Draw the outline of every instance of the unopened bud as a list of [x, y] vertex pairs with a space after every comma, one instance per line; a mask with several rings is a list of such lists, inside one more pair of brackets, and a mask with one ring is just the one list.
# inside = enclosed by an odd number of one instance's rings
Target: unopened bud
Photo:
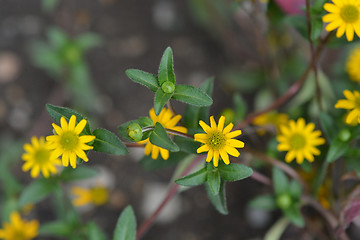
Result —
[[277, 197], [276, 202], [278, 206], [282, 209], [286, 209], [291, 206], [292, 201], [291, 196], [290, 198], [289, 194], [285, 193]]
[[169, 94], [174, 92], [175, 91], [175, 87], [174, 83], [170, 82], [171, 81], [167, 81], [163, 83], [161, 87], [164, 92]]
[[129, 125], [127, 129], [128, 135], [131, 139], [137, 142], [141, 140], [143, 135], [141, 127], [138, 123], [133, 123]]

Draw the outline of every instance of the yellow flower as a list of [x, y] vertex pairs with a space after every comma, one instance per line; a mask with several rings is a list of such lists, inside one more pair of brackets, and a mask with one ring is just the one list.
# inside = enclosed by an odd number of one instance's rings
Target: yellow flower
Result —
[[108, 190], [104, 187], [100, 186], [96, 186], [89, 189], [78, 187], [72, 187], [71, 191], [73, 195], [78, 196], [73, 201], [74, 206], [83, 206], [91, 203], [97, 206], [99, 206], [104, 204], [108, 201], [109, 195]]
[[351, 51], [350, 55], [347, 60], [346, 65], [346, 70], [349, 75], [351, 80], [355, 81], [360, 83], [360, 67], [359, 69], [360, 63], [360, 47], [357, 48]]
[[321, 145], [325, 143], [325, 139], [320, 137], [322, 131], [318, 130], [314, 131], [315, 127], [315, 123], [310, 123], [306, 125], [304, 118], [299, 118], [296, 123], [294, 120], [290, 120], [288, 125], [282, 125], [280, 128], [280, 134], [276, 137], [279, 142], [277, 149], [280, 151], [288, 151], [285, 157], [285, 161], [289, 163], [295, 158], [298, 164], [303, 164], [304, 158], [310, 162], [314, 162], [314, 155], [320, 155], [320, 150], [317, 149], [316, 146]]
[[3, 229], [0, 229], [0, 239], [9, 240], [30, 240], [35, 238], [38, 234], [39, 223], [37, 220], [27, 221], [23, 220], [18, 212], [12, 212], [10, 216], [10, 223], [7, 222], [3, 224]]
[[233, 125], [232, 123], [228, 124], [224, 129], [225, 117], [221, 116], [217, 126], [213, 116], [210, 116], [210, 126], [201, 120], [199, 122], [200, 126], [202, 127], [206, 134], [199, 133], [194, 135], [195, 140], [200, 142], [204, 144], [197, 149], [197, 153], [208, 152], [207, 156], [206, 161], [209, 162], [213, 159], [213, 163], [216, 168], [218, 166], [219, 158], [219, 154], [226, 165], [230, 163], [228, 154], [229, 154], [237, 158], [240, 154], [236, 148], [244, 148], [244, 144], [241, 140], [232, 139], [242, 134], [241, 130], [238, 130], [231, 132]]
[[346, 33], [346, 37], [348, 41], [352, 41], [354, 36], [354, 32], [360, 37], [360, 0], [333, 0], [333, 3], [324, 3], [324, 9], [330, 12], [323, 17], [323, 22], [327, 22], [330, 23], [326, 26], [326, 30], [330, 32], [338, 27], [336, 35], [339, 38]]
[[355, 90], [352, 94], [352, 92], [348, 90], [344, 90], [343, 93], [346, 98], [346, 99], [339, 99], [335, 105], [335, 108], [341, 108], [345, 109], [350, 110], [345, 120], [347, 124], [353, 125], [354, 122], [360, 123], [360, 93]]
[[56, 165], [61, 165], [61, 161], [57, 157], [52, 155], [52, 151], [49, 147], [44, 137], [36, 138], [38, 137], [31, 137], [31, 144], [28, 143], [24, 144], [24, 150], [27, 152], [22, 155], [22, 159], [25, 161], [21, 169], [25, 172], [29, 171], [31, 168], [31, 177], [36, 178], [39, 174], [41, 170], [43, 176], [47, 178], [50, 176], [50, 172], [54, 174], [57, 172]]
[[[270, 111], [272, 112], [265, 113], [258, 116], [254, 119], [253, 124], [256, 125], [260, 126], [273, 125], [276, 129], [278, 133], [279, 131], [280, 126], [287, 123], [288, 121], [288, 115], [283, 113], [278, 113], [274, 111]], [[261, 128], [258, 130], [258, 134], [261, 135], [265, 134], [266, 130], [264, 128]]]
[[[168, 129], [176, 131], [183, 133], [187, 133], [187, 129], [184, 127], [180, 126], [176, 126], [176, 125], [180, 120], [182, 115], [178, 115], [174, 116], [173, 115], [170, 109], [164, 108], [162, 110], [158, 116], [155, 113], [154, 107], [149, 111], [149, 115], [154, 125], [158, 122], [166, 129]], [[149, 139], [150, 138], [148, 138], [144, 140], [137, 143], [142, 144], [146, 144], [145, 149], [145, 154], [149, 156], [151, 152], [151, 155], [152, 159], [157, 159], [160, 153], [162, 158], [166, 161], [169, 157], [169, 151], [166, 149], [157, 146], [152, 144]]]
[[62, 155], [62, 163], [66, 168], [69, 164], [69, 160], [72, 167], [76, 169], [76, 163], [77, 157], [81, 158], [87, 163], [88, 159], [84, 150], [88, 150], [93, 149], [93, 147], [85, 144], [94, 140], [96, 136], [88, 135], [80, 135], [85, 127], [87, 122], [84, 118], [76, 126], [76, 116], [72, 115], [68, 124], [63, 116], [61, 119], [61, 127], [53, 123], [52, 125], [57, 134], [58, 135], [51, 135], [46, 138], [49, 143], [50, 148], [54, 150], [54, 156], [58, 157], [58, 156]]

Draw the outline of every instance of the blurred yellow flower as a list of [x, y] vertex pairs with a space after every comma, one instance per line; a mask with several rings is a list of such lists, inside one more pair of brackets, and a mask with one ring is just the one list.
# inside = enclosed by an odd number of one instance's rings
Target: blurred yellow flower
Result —
[[335, 105], [335, 108], [339, 108], [346, 109], [350, 111], [346, 117], [345, 122], [350, 125], [354, 125], [355, 122], [360, 123], [360, 94], [358, 91], [354, 90], [354, 92], [352, 92], [348, 90], [344, 90], [343, 93], [346, 98], [346, 99], [339, 99]]
[[[173, 115], [170, 109], [164, 108], [163, 108], [158, 116], [155, 113], [154, 107], [149, 111], [149, 115], [154, 125], [158, 122], [166, 129], [168, 129], [176, 131], [183, 133], [187, 133], [187, 129], [184, 127], [180, 126], [176, 126], [176, 125], [180, 120], [182, 115], [178, 115], [174, 116]], [[151, 152], [151, 155], [152, 159], [157, 159], [160, 153], [162, 158], [166, 161], [169, 157], [169, 151], [166, 149], [157, 146], [152, 144], [149, 139], [149, 138], [146, 139], [137, 143], [142, 144], [146, 144], [145, 149], [145, 154], [149, 156]]]
[[57, 135], [51, 135], [46, 138], [49, 143], [50, 149], [54, 149], [54, 156], [58, 157], [58, 156], [62, 155], [62, 163], [66, 168], [69, 164], [69, 160], [72, 167], [76, 169], [76, 164], [77, 156], [87, 162], [88, 158], [84, 151], [87, 150], [93, 149], [93, 147], [86, 144], [94, 140], [96, 136], [89, 135], [85, 135], [79, 136], [82, 132], [86, 125], [87, 121], [83, 118], [76, 126], [76, 116], [72, 115], [68, 124], [64, 117], [61, 117], [61, 127], [53, 123], [53, 127]]
[[360, 67], [359, 69], [360, 63], [360, 47], [356, 47], [358, 48], [353, 49], [350, 54], [347, 60], [346, 65], [346, 70], [349, 75], [351, 80], [355, 81], [360, 83]]
[[38, 234], [39, 222], [36, 220], [29, 221], [23, 220], [22, 219], [19, 213], [15, 211], [11, 213], [10, 218], [10, 222], [5, 222], [2, 229], [0, 229], [0, 239], [9, 240], [30, 240], [35, 238]]
[[52, 155], [52, 151], [49, 147], [44, 137], [37, 138], [35, 136], [31, 138], [31, 144], [28, 143], [24, 144], [24, 148], [25, 152], [22, 156], [23, 161], [25, 161], [21, 169], [25, 172], [29, 171], [31, 168], [31, 177], [35, 178], [39, 176], [40, 170], [46, 179], [50, 176], [50, 173], [55, 174], [57, 171], [56, 166], [61, 166], [61, 161], [56, 156]]
[[272, 112], [265, 113], [258, 116], [254, 119], [253, 124], [258, 126], [262, 126], [262, 128], [259, 128], [257, 132], [258, 132], [259, 135], [261, 135], [265, 134], [266, 130], [265, 126], [269, 125], [273, 125], [276, 129], [277, 132], [279, 132], [280, 126], [286, 124], [288, 121], [288, 115], [283, 113], [278, 113], [274, 111], [270, 111]]
[[330, 13], [323, 16], [323, 22], [330, 23], [326, 26], [326, 30], [330, 32], [337, 28], [336, 36], [339, 38], [345, 34], [348, 41], [352, 41], [354, 36], [354, 32], [360, 37], [360, 0], [333, 0], [332, 3], [325, 3], [323, 7]]
[[325, 139], [320, 137], [322, 131], [318, 130], [314, 131], [315, 127], [315, 123], [310, 123], [306, 125], [304, 118], [299, 118], [296, 123], [294, 120], [290, 120], [288, 124], [280, 126], [280, 132], [277, 137], [279, 143], [277, 147], [278, 151], [288, 151], [285, 157], [285, 161], [289, 163], [296, 158], [296, 162], [299, 164], [303, 164], [304, 158], [310, 162], [314, 162], [314, 155], [320, 155], [320, 150], [317, 149], [316, 146], [321, 145], [325, 143]]
[[107, 188], [101, 186], [98, 186], [87, 189], [88, 188], [74, 187], [70, 190], [74, 196], [78, 196], [72, 201], [74, 205], [75, 206], [83, 206], [89, 204], [93, 204], [97, 206], [103, 205], [107, 202], [109, 198], [109, 194]]
[[217, 168], [219, 160], [219, 155], [225, 164], [230, 164], [228, 153], [229, 154], [237, 158], [240, 154], [236, 148], [243, 148], [245, 143], [239, 140], [232, 139], [242, 134], [241, 130], [238, 130], [231, 132], [233, 125], [232, 123], [228, 124], [224, 129], [225, 117], [221, 116], [217, 125], [215, 121], [213, 115], [210, 118], [210, 126], [201, 120], [199, 122], [200, 126], [202, 127], [206, 134], [194, 134], [194, 140], [203, 143], [203, 145], [197, 149], [197, 153], [208, 152], [207, 156], [206, 161], [209, 162], [213, 159], [213, 164]]

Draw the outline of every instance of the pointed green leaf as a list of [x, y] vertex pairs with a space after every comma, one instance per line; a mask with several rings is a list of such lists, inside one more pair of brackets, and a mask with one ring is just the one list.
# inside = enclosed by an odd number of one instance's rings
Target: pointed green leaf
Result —
[[67, 237], [71, 236], [71, 235], [73, 231], [72, 225], [65, 221], [60, 221], [62, 220], [58, 221], [55, 221], [43, 224], [41, 224], [39, 230], [39, 234], [42, 236], [48, 236]]
[[93, 134], [96, 138], [93, 143], [94, 151], [102, 152], [110, 154], [113, 154], [121, 156], [121, 155], [125, 155], [129, 152], [128, 151], [126, 147], [115, 134], [105, 129], [96, 129], [93, 133]]
[[243, 120], [245, 118], [247, 110], [247, 106], [245, 101], [241, 96], [240, 94], [234, 94], [233, 99], [234, 106], [235, 110], [235, 122], [239, 122]]
[[250, 177], [253, 173], [252, 169], [242, 164], [230, 163], [232, 164], [226, 165], [219, 165], [218, 168], [221, 175], [221, 178], [227, 181], [236, 181], [241, 180], [245, 178]]
[[207, 183], [213, 195], [218, 195], [219, 193], [221, 180], [220, 175], [219, 169], [215, 167], [214, 167], [212, 163], [211, 163], [207, 165]]
[[155, 127], [149, 138], [151, 143], [155, 145], [166, 149], [170, 151], [175, 152], [179, 151], [179, 147], [171, 140], [163, 126], [158, 122], [155, 125]]
[[159, 86], [157, 77], [154, 75], [150, 73], [145, 72], [137, 69], [129, 69], [125, 71], [126, 75], [134, 82], [138, 83], [145, 86], [151, 90], [151, 91], [156, 92], [160, 86]]
[[335, 122], [334, 123], [334, 118], [327, 114], [323, 112], [320, 112], [319, 117], [321, 127], [323, 132], [327, 138], [328, 139], [330, 140], [336, 137], [336, 132], [334, 128]]
[[274, 166], [272, 175], [273, 179], [273, 182], [275, 193], [277, 196], [288, 192], [288, 189], [289, 183], [287, 178], [283, 171], [275, 167]]
[[159, 115], [161, 111], [165, 104], [166, 104], [173, 94], [171, 93], [166, 93], [160, 88], [156, 91], [154, 101], [154, 108], [156, 115]]
[[131, 206], [127, 206], [120, 216], [117, 222], [116, 228], [115, 228], [113, 240], [135, 240], [136, 238], [136, 219], [133, 210]]
[[65, 168], [61, 173], [59, 176], [59, 179], [64, 182], [81, 180], [83, 179], [92, 178], [98, 175], [98, 171], [96, 169], [89, 167], [84, 166], [80, 166], [75, 169], [71, 168]]
[[349, 141], [342, 141], [338, 135], [330, 144], [330, 146], [326, 156], [326, 161], [328, 162], [332, 162], [336, 160], [345, 154], [348, 149], [349, 149], [350, 145], [349, 146]]
[[107, 240], [106, 234], [103, 232], [95, 222], [92, 221], [88, 223], [86, 227], [87, 227], [87, 232], [88, 238], [86, 239], [91, 240]]
[[47, 32], [47, 36], [49, 40], [51, 45], [56, 48], [58, 49], [65, 45], [69, 40], [68, 36], [63, 31], [58, 28], [54, 27], [50, 27]]
[[100, 35], [93, 33], [87, 32], [89, 33], [84, 33], [79, 36], [75, 39], [76, 44], [78, 45], [81, 50], [87, 50], [100, 45], [102, 42]]
[[283, 212], [286, 217], [295, 225], [299, 227], [304, 227], [305, 223], [303, 218], [301, 214], [299, 206], [293, 205], [292, 206], [286, 209], [283, 209]]
[[[134, 140], [128, 136], [128, 132], [127, 130], [129, 125], [135, 123], [139, 124], [141, 128], [143, 128], [153, 126], [153, 122], [150, 118], [146, 117], [142, 117], [138, 119], [126, 122], [127, 123], [121, 124], [118, 128], [118, 132], [121, 138], [126, 141], [130, 142], [134, 142]], [[143, 135], [142, 140], [144, 140], [150, 136], [148, 135], [152, 132], [150, 131], [146, 131], [148, 132], [144, 132]]]
[[173, 62], [173, 55], [172, 50], [169, 46], [164, 52], [161, 60], [158, 72], [158, 78], [160, 87], [164, 82], [169, 81], [175, 84], [175, 78]]
[[[55, 106], [50, 104], [46, 104], [46, 109], [49, 114], [53, 119], [56, 124], [60, 126], [60, 121], [61, 117], [64, 117], [68, 123], [69, 121], [71, 116], [74, 115], [76, 116], [76, 123], [78, 123], [83, 119], [84, 119], [88, 120], [80, 114], [73, 110], [69, 108]], [[87, 123], [84, 129], [84, 133], [88, 135], [91, 135], [91, 132], [89, 123], [87, 120]]]
[[225, 182], [226, 181], [221, 180], [220, 189], [218, 194], [216, 195], [213, 194], [207, 182], [205, 184], [205, 188], [209, 199], [214, 206], [221, 214], [225, 215], [229, 214], [228, 213], [226, 202]]
[[[209, 118], [209, 107], [200, 107], [191, 105], [187, 105], [185, 110], [184, 119], [185, 125], [189, 128], [194, 128], [198, 127], [199, 121], [200, 120], [207, 122]], [[208, 79], [201, 85], [200, 89], [204, 92], [209, 96], [212, 96], [214, 81], [214, 77], [212, 77]]]
[[174, 141], [179, 147], [181, 152], [182, 151], [188, 153], [197, 154], [197, 150], [202, 144], [199, 142], [193, 140], [195, 139], [185, 138], [187, 137], [174, 136]]
[[175, 180], [175, 183], [185, 186], [195, 186], [200, 185], [206, 182], [207, 178], [207, 171], [205, 166], [204, 168], [200, 169], [200, 170], [186, 176], [179, 179]]
[[296, 199], [300, 199], [302, 191], [302, 187], [300, 183], [295, 180], [292, 180], [289, 185], [289, 192], [292, 198], [298, 200]]
[[59, 187], [57, 182], [56, 179], [52, 179], [52, 178], [47, 179], [43, 178], [35, 181], [25, 188], [22, 192], [19, 199], [19, 203], [20, 207], [23, 207], [28, 204], [32, 203], [36, 203], [40, 201], [53, 192]]
[[255, 209], [270, 210], [275, 210], [277, 207], [275, 197], [272, 195], [261, 195], [251, 200], [249, 204], [250, 207]]
[[189, 85], [176, 85], [174, 95], [173, 93], [172, 99], [174, 99], [185, 103], [190, 104], [195, 106], [204, 107], [212, 105], [213, 101], [212, 98], [203, 91], [202, 90]]

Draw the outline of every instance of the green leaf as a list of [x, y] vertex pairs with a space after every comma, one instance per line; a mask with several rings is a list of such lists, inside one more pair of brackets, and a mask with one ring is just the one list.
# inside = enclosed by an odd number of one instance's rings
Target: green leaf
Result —
[[97, 46], [100, 46], [102, 42], [100, 35], [93, 33], [83, 33], [75, 39], [76, 44], [78, 45], [81, 50], [87, 50]]
[[155, 94], [154, 102], [154, 106], [155, 114], [158, 115], [159, 115], [161, 111], [164, 106], [170, 99], [173, 94], [171, 93], [166, 93], [160, 88], [158, 88]]
[[193, 140], [194, 139], [186, 138], [187, 137], [174, 136], [174, 141], [179, 147], [181, 152], [182, 151], [188, 153], [197, 154], [197, 150], [201, 145], [201, 143]]
[[116, 228], [115, 228], [113, 240], [135, 240], [136, 238], [136, 221], [135, 216], [133, 210], [131, 206], [127, 206], [120, 216], [117, 222]]
[[329, 140], [334, 139], [336, 136], [336, 132], [334, 128], [335, 125], [334, 118], [327, 114], [328, 113], [322, 112], [319, 114], [319, 118], [322, 131]]
[[330, 144], [330, 146], [326, 156], [326, 161], [330, 163], [336, 160], [345, 154], [346, 152], [349, 148], [349, 141], [342, 141], [338, 135]]
[[205, 188], [209, 199], [214, 206], [221, 214], [225, 215], [229, 214], [228, 213], [226, 202], [225, 182], [226, 181], [221, 180], [220, 189], [218, 194], [216, 195], [213, 194], [207, 182], [205, 184]]
[[[60, 121], [61, 117], [64, 117], [68, 123], [69, 121], [71, 116], [74, 115], [76, 116], [76, 123], [78, 123], [83, 119], [87, 119], [75, 111], [69, 108], [55, 106], [50, 104], [46, 104], [46, 109], [49, 114], [53, 119], [56, 124], [60, 126]], [[87, 135], [91, 135], [91, 132], [88, 120], [87, 123], [84, 129], [84, 133]]]
[[176, 152], [180, 150], [178, 146], [171, 140], [163, 126], [158, 122], [155, 125], [155, 127], [149, 138], [151, 143], [155, 145], [166, 149], [170, 151]]
[[302, 191], [302, 187], [300, 183], [298, 181], [294, 180], [292, 180], [289, 185], [289, 192], [293, 200], [294, 199], [298, 199], [296, 200], [300, 199]]
[[292, 205], [292, 206], [286, 209], [282, 209], [285, 216], [295, 225], [299, 227], [304, 227], [305, 223], [300, 211], [300, 209], [298, 206], [294, 205]]
[[176, 85], [174, 95], [173, 93], [172, 99], [174, 99], [185, 103], [190, 104], [195, 106], [204, 107], [212, 105], [213, 101], [212, 98], [200, 89], [194, 87], [189, 85]]
[[169, 159], [166, 160], [162, 159], [161, 154], [159, 155], [158, 159], [155, 160], [150, 157], [152, 156], [144, 156], [140, 161], [140, 163], [143, 169], [148, 171], [155, 170], [172, 166], [178, 163], [190, 155], [184, 152], [170, 152]]
[[312, 41], [316, 42], [317, 40], [320, 36], [322, 32], [323, 28], [323, 22], [321, 18], [315, 17], [317, 18], [312, 18], [311, 25], [311, 35]]
[[[209, 107], [200, 107], [191, 105], [187, 105], [185, 111], [184, 117], [184, 121], [185, 125], [189, 128], [197, 128], [199, 125], [199, 120], [203, 120], [203, 121], [207, 122], [209, 118]], [[205, 81], [201, 86], [200, 89], [204, 92], [209, 96], [211, 96], [213, 91], [214, 79], [214, 77], [211, 77]]]
[[49, 37], [50, 44], [54, 47], [58, 49], [66, 44], [69, 40], [68, 36], [61, 30], [60, 29], [55, 27], [52, 27], [48, 29], [47, 34], [48, 39]]
[[217, 167], [216, 169], [211, 162], [210, 164], [207, 165], [207, 183], [213, 195], [218, 195], [219, 193], [221, 180], [220, 173]]
[[57, 182], [56, 179], [50, 179], [39, 179], [32, 183], [23, 190], [19, 198], [19, 207], [23, 207], [28, 204], [32, 203], [36, 203], [40, 201], [56, 190], [59, 187]]
[[[127, 129], [129, 125], [135, 123], [139, 124], [141, 128], [143, 128], [153, 126], [154, 123], [153, 122], [150, 118], [146, 117], [142, 117], [136, 120], [129, 121], [125, 123], [120, 125], [118, 128], [119, 136], [120, 134], [121, 138], [125, 140], [130, 142], [134, 142], [134, 140], [128, 136], [128, 132]], [[148, 138], [151, 132], [152, 131], [146, 131], [148, 132], [144, 132], [143, 135], [142, 140], [144, 140]]]
[[175, 78], [173, 62], [173, 55], [172, 50], [169, 46], [164, 52], [161, 60], [158, 72], [158, 77], [159, 85], [161, 86], [164, 82], [169, 81], [175, 84]]
[[272, 175], [273, 179], [273, 182], [275, 193], [278, 196], [284, 193], [287, 193], [288, 191], [288, 187], [289, 185], [288, 180], [284, 172], [279, 169], [275, 167], [274, 166]]
[[246, 166], [242, 164], [231, 163], [228, 165], [219, 165], [218, 168], [221, 175], [221, 178], [227, 181], [236, 181], [241, 180], [245, 178], [249, 177], [253, 174], [253, 170], [249, 167]]
[[275, 197], [272, 195], [261, 195], [251, 200], [249, 204], [250, 207], [255, 209], [270, 210], [274, 210], [277, 208], [276, 201]]
[[205, 166], [204, 168], [200, 169], [200, 170], [186, 176], [176, 180], [175, 181], [178, 185], [189, 186], [197, 186], [202, 184], [206, 182], [207, 178], [207, 170]]
[[92, 178], [98, 175], [98, 171], [95, 169], [90, 167], [83, 166], [79, 167], [75, 168], [77, 169], [69, 168], [65, 168], [61, 173], [58, 178], [62, 181], [66, 182], [80, 180], [90, 178]]
[[93, 134], [96, 138], [93, 143], [94, 151], [103, 152], [105, 153], [118, 155], [120, 156], [125, 155], [129, 152], [128, 151], [126, 147], [115, 134], [105, 129], [96, 129], [93, 133]]
[[54, 10], [57, 5], [60, 1], [61, 0], [42, 0], [41, 2], [41, 6], [44, 12], [49, 13]]
[[99, 227], [95, 222], [92, 221], [87, 224], [87, 230], [88, 240], [106, 240], [107, 238], [105, 234]]
[[247, 110], [247, 105], [243, 98], [242, 98], [240, 94], [234, 94], [233, 99], [233, 101], [235, 109], [235, 122], [239, 122], [243, 120], [245, 117]]
[[52, 221], [54, 222], [44, 223], [46, 224], [41, 224], [39, 230], [39, 235], [42, 236], [48, 236], [48, 235], [52, 236], [63, 237], [70, 237], [73, 231], [73, 227], [72, 225], [65, 221]]
[[3, 222], [8, 222], [11, 220], [9, 219], [12, 212], [20, 210], [19, 209], [18, 202], [17, 198], [13, 197], [9, 197], [11, 198], [8, 198], [4, 201], [2, 201], [1, 216], [2, 223]]
[[159, 86], [157, 77], [154, 75], [150, 73], [145, 72], [137, 69], [129, 69], [125, 71], [126, 75], [134, 82], [138, 83], [145, 86], [151, 90], [151, 91], [156, 92], [160, 86]]

